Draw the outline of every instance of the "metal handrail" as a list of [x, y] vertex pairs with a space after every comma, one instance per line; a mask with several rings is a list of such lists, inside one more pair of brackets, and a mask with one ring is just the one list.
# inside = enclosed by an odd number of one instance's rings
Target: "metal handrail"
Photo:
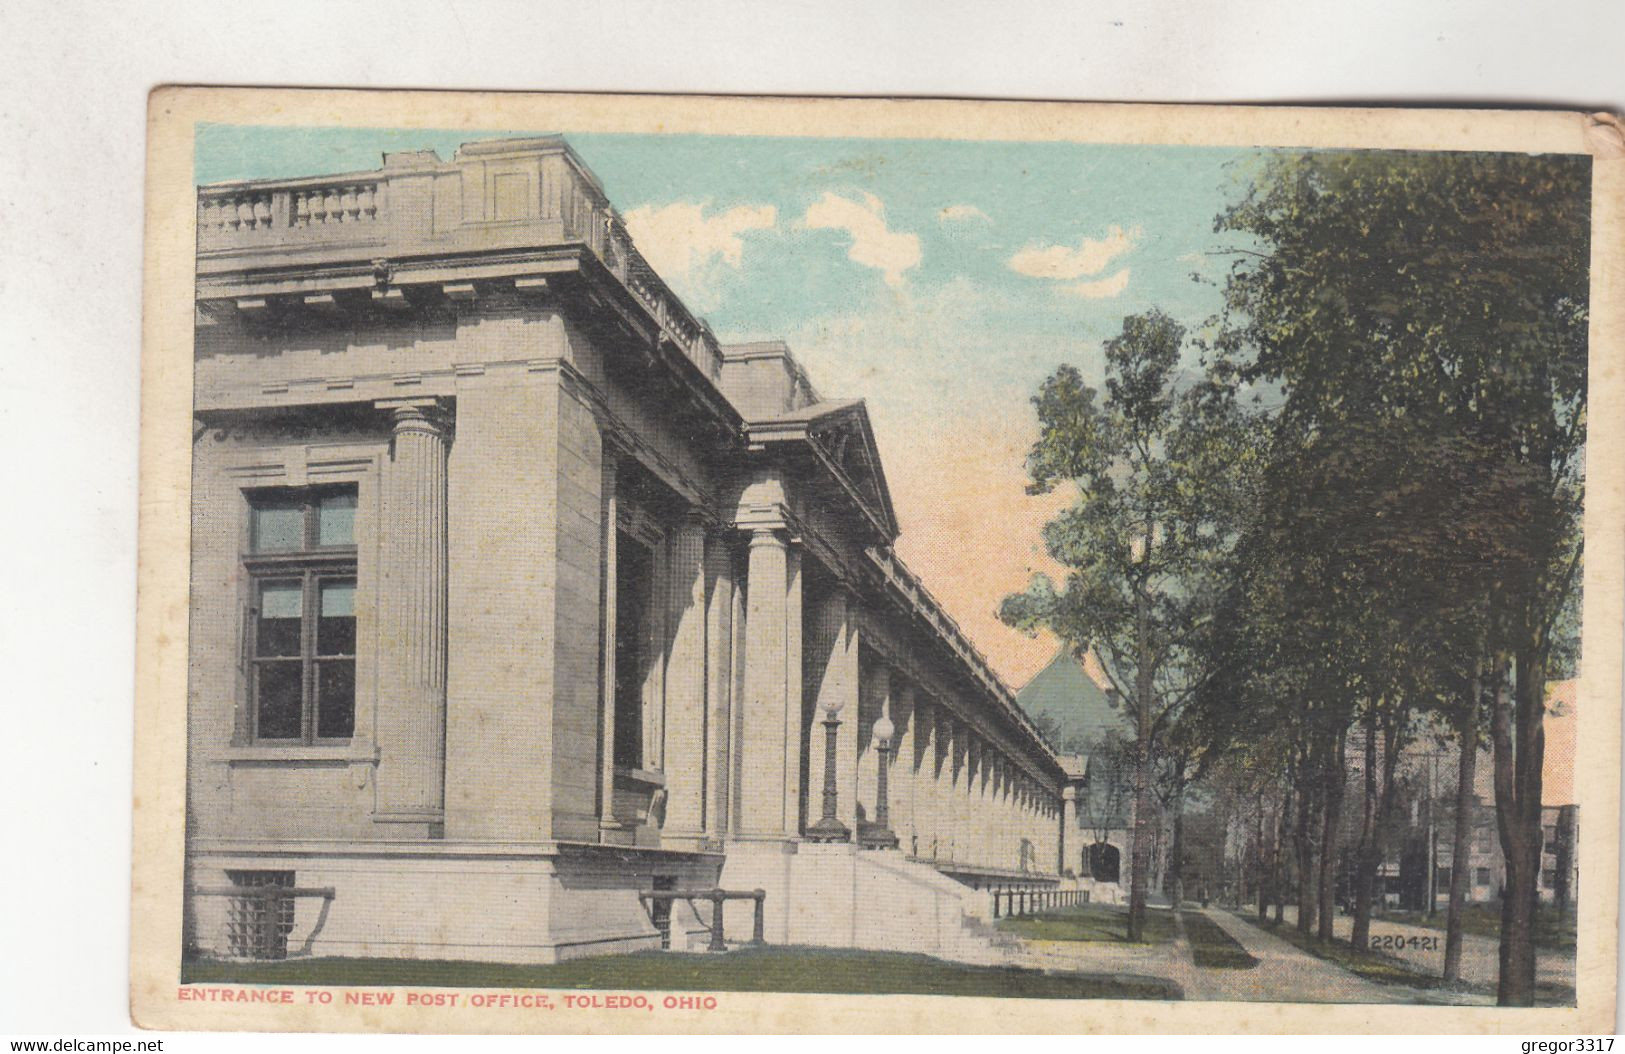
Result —
[[726, 951], [726, 944], [723, 938], [723, 905], [728, 900], [740, 900], [749, 899], [754, 901], [752, 944], [764, 944], [764, 913], [765, 891], [761, 889], [746, 891], [734, 891], [712, 888], [708, 889], [683, 889], [644, 891], [638, 894], [640, 901], [710, 900], [713, 904], [708, 951]]

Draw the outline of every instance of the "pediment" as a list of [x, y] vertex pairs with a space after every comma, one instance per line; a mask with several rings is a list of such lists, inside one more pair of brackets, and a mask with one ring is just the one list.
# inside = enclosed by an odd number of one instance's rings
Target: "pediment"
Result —
[[752, 422], [749, 427], [753, 442], [798, 442], [804, 444], [830, 475], [868, 515], [891, 541], [897, 533], [896, 517], [865, 405], [862, 400], [818, 403], [765, 421]]

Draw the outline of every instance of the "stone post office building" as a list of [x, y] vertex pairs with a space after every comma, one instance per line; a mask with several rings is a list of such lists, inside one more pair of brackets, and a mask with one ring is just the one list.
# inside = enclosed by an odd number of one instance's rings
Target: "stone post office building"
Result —
[[[906, 948], [956, 956], [974, 953], [991, 888], [1058, 889], [1078, 848], [1068, 807], [1077, 767], [1057, 756], [958, 628], [892, 551], [897, 524], [863, 402], [821, 395], [782, 343], [721, 344], [643, 261], [592, 173], [561, 138], [468, 143], [448, 162], [431, 152], [389, 153], [378, 171], [202, 187], [198, 207], [186, 942], [200, 954], [243, 955], [240, 890], [268, 885], [326, 892], [280, 902], [289, 953], [537, 961], [657, 946], [667, 926], [677, 946], [703, 922], [690, 907], [638, 896], [670, 889], [763, 889], [769, 942]], [[813, 841], [824, 808], [826, 735], [832, 727], [836, 816], [851, 840]], [[730, 906], [729, 936], [749, 936], [750, 902]]]

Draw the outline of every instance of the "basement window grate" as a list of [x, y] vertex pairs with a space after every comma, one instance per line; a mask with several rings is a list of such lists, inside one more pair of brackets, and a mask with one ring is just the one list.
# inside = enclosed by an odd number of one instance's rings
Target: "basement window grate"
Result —
[[230, 898], [227, 921], [228, 948], [232, 957], [250, 959], [283, 959], [287, 957], [287, 941], [294, 924], [294, 897], [280, 893], [283, 889], [291, 890], [295, 885], [294, 871], [241, 870], [226, 872], [232, 884], [243, 892]]

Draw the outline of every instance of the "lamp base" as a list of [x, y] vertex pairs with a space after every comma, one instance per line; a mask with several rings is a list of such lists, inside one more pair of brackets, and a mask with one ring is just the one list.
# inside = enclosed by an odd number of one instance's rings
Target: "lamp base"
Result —
[[806, 830], [804, 837], [809, 841], [823, 843], [843, 843], [851, 840], [851, 831], [835, 817], [824, 817]]
[[899, 849], [899, 839], [887, 826], [876, 823], [859, 821], [858, 841], [861, 848], [866, 849]]

